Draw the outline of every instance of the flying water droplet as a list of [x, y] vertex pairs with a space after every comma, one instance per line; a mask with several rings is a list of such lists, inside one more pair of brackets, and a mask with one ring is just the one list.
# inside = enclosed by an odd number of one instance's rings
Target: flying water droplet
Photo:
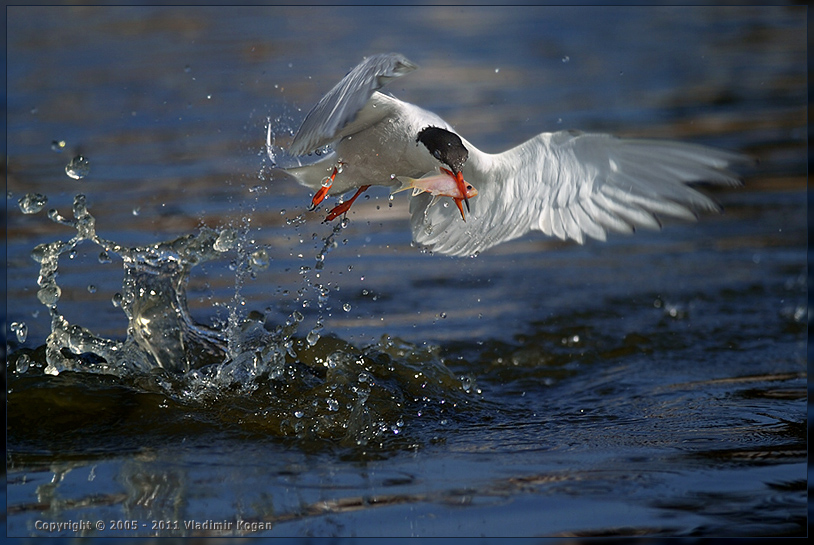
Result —
[[56, 285], [47, 285], [39, 290], [37, 294], [38, 300], [44, 305], [48, 307], [54, 308], [61, 295], [61, 288]]
[[66, 146], [66, 142], [63, 140], [54, 140], [51, 144], [51, 150], [60, 153], [64, 150]]
[[15, 334], [18, 342], [22, 344], [26, 341], [27, 335], [27, 325], [23, 322], [12, 322], [10, 326], [11, 331]]
[[16, 372], [19, 374], [24, 374], [29, 368], [31, 360], [27, 354], [23, 354], [17, 359], [16, 366]]
[[309, 345], [309, 346], [313, 346], [317, 343], [319, 338], [319, 334], [316, 332], [313, 331], [309, 332], [306, 339]]
[[66, 174], [73, 179], [81, 179], [87, 176], [90, 171], [90, 165], [88, 159], [81, 155], [77, 155], [65, 167]]
[[18, 204], [21, 211], [25, 214], [34, 214], [41, 211], [47, 202], [47, 196], [37, 193], [29, 193], [22, 197], [18, 200]]
[[353, 308], [352, 307], [349, 303], [345, 303], [343, 306], [343, 310], [346, 312], [351, 312], [349, 311]]
[[267, 269], [270, 263], [270, 259], [267, 251], [261, 248], [257, 250], [251, 254], [250, 263], [252, 269], [257, 270], [263, 270]]
[[213, 245], [213, 249], [222, 253], [231, 249], [237, 240], [237, 232], [232, 229], [224, 229], [220, 234]]
[[563, 63], [567, 63], [570, 62], [570, 56], [567, 55], [563, 57], [562, 60]]

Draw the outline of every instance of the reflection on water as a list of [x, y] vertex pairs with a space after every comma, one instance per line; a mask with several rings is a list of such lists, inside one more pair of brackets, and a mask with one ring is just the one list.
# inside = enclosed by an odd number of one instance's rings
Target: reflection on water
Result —
[[[565, 9], [127, 8], [17, 8], [9, 11], [9, 215], [8, 530], [12, 536], [160, 536], [763, 535], [803, 535], [806, 522], [806, 380], [807, 280], [805, 262], [805, 12], [791, 8], [609, 9], [597, 14]], [[529, 235], [471, 259], [448, 259], [411, 249], [405, 202], [376, 194], [357, 203], [346, 221], [327, 226], [305, 211], [309, 196], [293, 184], [272, 184], [268, 175], [308, 106], [364, 54], [401, 50], [423, 67], [392, 93], [440, 113], [484, 150], [503, 150], [544, 129], [575, 128], [684, 139], [747, 152], [761, 159], [740, 190], [710, 191], [726, 214], [580, 247]], [[137, 527], [42, 531], [36, 522], [138, 521]], [[386, 34], [374, 30], [387, 18], [401, 22]], [[269, 137], [276, 156], [265, 154]]]

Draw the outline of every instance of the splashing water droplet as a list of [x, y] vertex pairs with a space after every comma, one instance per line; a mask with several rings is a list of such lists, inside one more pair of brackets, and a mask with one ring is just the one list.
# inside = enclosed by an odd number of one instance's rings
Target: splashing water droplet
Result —
[[26, 341], [27, 335], [27, 325], [23, 322], [12, 322], [10, 326], [11, 331], [15, 334], [18, 342], [22, 344]]
[[214, 250], [222, 253], [231, 249], [237, 240], [237, 232], [232, 229], [224, 229], [218, 237], [213, 246]]
[[567, 55], [563, 57], [562, 60], [563, 63], [566, 63], [570, 62], [570, 57]]
[[52, 151], [54, 151], [58, 153], [62, 152], [65, 148], [67, 143], [63, 140], [55, 140], [51, 142], [51, 147]]
[[18, 204], [21, 211], [25, 214], [34, 214], [41, 211], [47, 202], [48, 200], [46, 196], [38, 193], [29, 193], [19, 199]]
[[44, 305], [51, 308], [55, 307], [61, 295], [61, 288], [55, 285], [51, 285], [42, 288], [38, 291], [37, 296], [38, 300]]
[[252, 253], [250, 259], [250, 265], [253, 270], [263, 270], [267, 269], [270, 263], [270, 259], [268, 253], [265, 249], [261, 248]]
[[349, 311], [353, 308], [352, 307], [349, 303], [345, 303], [343, 306], [343, 310], [346, 312], [351, 312]]
[[90, 163], [83, 155], [77, 155], [65, 166], [65, 171], [68, 176], [74, 179], [81, 179], [87, 176], [90, 171]]
[[29, 368], [31, 360], [28, 355], [22, 353], [17, 360], [16, 365], [16, 372], [19, 374], [24, 374]]
[[315, 346], [319, 340], [322, 327], [320, 326], [316, 326], [306, 335], [306, 340], [309, 346]]

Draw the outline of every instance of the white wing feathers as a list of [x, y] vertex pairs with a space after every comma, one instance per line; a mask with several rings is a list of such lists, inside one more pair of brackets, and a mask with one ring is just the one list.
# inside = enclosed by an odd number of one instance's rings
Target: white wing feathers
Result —
[[438, 253], [461, 256], [474, 254], [499, 243], [519, 237], [531, 230], [540, 230], [546, 234], [583, 243], [586, 236], [604, 241], [608, 232], [632, 233], [636, 227], [660, 228], [657, 215], [695, 220], [694, 210], [718, 211], [720, 207], [708, 197], [686, 185], [693, 182], [705, 182], [733, 186], [741, 183], [726, 167], [731, 164], [750, 160], [743, 155], [692, 144], [651, 140], [620, 139], [607, 135], [564, 131], [555, 133], [544, 133], [504, 153], [496, 155], [484, 154], [469, 144], [470, 159], [464, 170], [464, 178], [478, 189], [478, 196], [470, 200], [471, 213], [464, 224], [455, 208], [438, 204], [431, 206], [427, 195], [416, 196], [411, 202], [411, 224], [414, 240]]
[[293, 155], [304, 155], [333, 142], [341, 136], [340, 131], [356, 118], [357, 113], [364, 107], [374, 92], [381, 88], [390, 80], [415, 70], [418, 67], [400, 54], [393, 53], [370, 56], [354, 68], [313, 107], [306, 117], [291, 144], [288, 151]]
[[[727, 168], [730, 164], [749, 160], [740, 154], [685, 143], [620, 139], [607, 135], [565, 131], [541, 134], [506, 152], [495, 155], [485, 154], [464, 140], [470, 156], [463, 170], [464, 178], [478, 189], [478, 195], [469, 201], [471, 212], [464, 223], [448, 199], [435, 200], [426, 192], [410, 199], [411, 225], [414, 241], [436, 252], [451, 255], [470, 255], [537, 229], [549, 235], [584, 243], [586, 236], [604, 241], [608, 232], [632, 233], [636, 227], [660, 228], [659, 215], [694, 220], [696, 210], [718, 210], [718, 206], [706, 196], [685, 184], [698, 182], [737, 186], [740, 182]], [[411, 72], [418, 67], [398, 53], [370, 56], [353, 69], [310, 110], [289, 148], [291, 155], [302, 155], [374, 126], [385, 118], [419, 121], [418, 125], [449, 126], [433, 114], [377, 93], [389, 80]], [[316, 164], [288, 170], [302, 183], [314, 188], [325, 175], [324, 160]], [[336, 193], [354, 187], [336, 182]], [[404, 136], [412, 143], [413, 135]]]

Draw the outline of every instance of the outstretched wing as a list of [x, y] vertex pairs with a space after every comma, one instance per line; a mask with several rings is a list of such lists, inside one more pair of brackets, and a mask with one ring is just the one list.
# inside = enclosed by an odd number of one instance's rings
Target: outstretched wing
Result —
[[719, 211], [718, 205], [708, 197], [685, 184], [703, 182], [733, 186], [741, 183], [727, 168], [730, 164], [749, 161], [744, 155], [697, 145], [668, 141], [621, 139], [608, 135], [563, 131], [555, 133], [544, 133], [509, 151], [496, 155], [485, 154], [466, 144], [472, 153], [464, 171], [464, 178], [479, 190], [478, 196], [470, 200], [471, 213], [463, 223], [456, 208], [438, 203], [431, 205], [430, 196], [420, 195], [412, 199], [410, 208], [413, 239], [437, 253], [460, 256], [475, 254], [499, 243], [519, 237], [531, 230], [539, 230], [548, 235], [583, 243], [586, 237], [604, 240], [608, 232], [632, 233], [637, 226], [659, 228], [658, 215], [694, 220], [696, 210]]
[[415, 70], [418, 67], [399, 53], [371, 55], [354, 68], [313, 107], [306, 117], [290, 145], [289, 152], [293, 155], [304, 155], [336, 140], [341, 136], [340, 131], [354, 119], [359, 111], [364, 107], [373, 93], [382, 87], [390, 80]]

